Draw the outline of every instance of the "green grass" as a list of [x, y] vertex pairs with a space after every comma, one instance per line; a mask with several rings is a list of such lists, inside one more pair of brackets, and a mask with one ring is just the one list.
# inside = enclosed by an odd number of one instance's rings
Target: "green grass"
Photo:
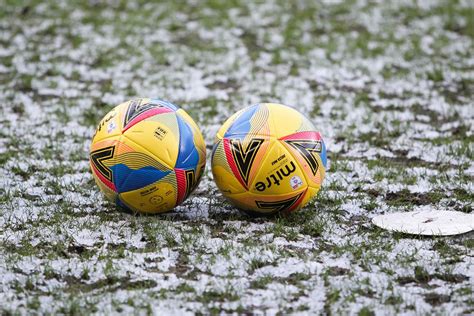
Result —
[[[219, 1], [158, 3], [127, 1], [108, 3], [0, 0], [0, 96], [4, 101], [0, 111], [0, 276], [8, 295], [0, 297], [0, 314], [161, 313], [166, 311], [208, 314], [287, 313], [371, 315], [381, 313], [447, 314], [472, 312], [472, 290], [466, 266], [474, 248], [472, 233], [455, 237], [418, 237], [376, 229], [369, 221], [377, 214], [425, 208], [472, 213], [472, 182], [473, 138], [471, 105], [474, 88], [469, 60], [474, 43], [472, 8], [459, 1], [432, 1], [430, 5], [344, 1], [340, 3]], [[89, 171], [88, 152], [95, 125], [114, 105], [135, 97], [163, 97], [181, 106], [198, 122], [210, 150], [216, 129], [235, 111], [258, 101], [286, 102], [308, 115], [327, 140], [330, 166], [320, 194], [299, 212], [271, 217], [252, 217], [233, 208], [218, 191], [211, 179], [210, 165], [197, 191], [176, 212], [156, 217], [125, 213], [101, 197]], [[432, 286], [445, 286], [441, 295]], [[412, 298], [401, 295], [411, 290]]]

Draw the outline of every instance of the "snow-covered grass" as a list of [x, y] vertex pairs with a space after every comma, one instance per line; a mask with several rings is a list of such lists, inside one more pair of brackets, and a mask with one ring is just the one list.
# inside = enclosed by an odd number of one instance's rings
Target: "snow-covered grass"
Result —
[[[257, 4], [246, 1], [180, 1], [152, 3], [137, 1], [0, 1], [0, 314], [53, 313], [149, 313], [170, 314], [200, 313], [313, 314], [450, 314], [473, 313], [474, 242], [472, 233], [456, 237], [420, 238], [379, 230], [369, 222], [377, 214], [416, 209], [455, 210], [471, 213], [474, 197], [474, 54], [474, 9], [471, 1], [317, 1], [267, 1]], [[158, 216], [134, 216], [119, 211], [101, 197], [88, 168], [88, 151], [95, 124], [114, 105], [137, 96], [166, 98], [184, 108], [200, 125], [209, 147], [220, 124], [235, 111], [257, 102], [270, 101], [292, 105], [311, 118], [324, 135], [329, 149], [330, 169], [318, 198], [303, 210], [287, 217], [251, 218], [226, 204], [213, 182], [209, 164], [204, 178], [194, 195], [174, 212]]]

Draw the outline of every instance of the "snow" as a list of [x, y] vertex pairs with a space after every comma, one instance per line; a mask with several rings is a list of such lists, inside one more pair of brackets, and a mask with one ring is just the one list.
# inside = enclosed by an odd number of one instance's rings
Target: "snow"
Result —
[[[0, 18], [0, 209], [0, 312], [28, 313], [34, 298], [40, 301], [37, 313], [58, 313], [74, 304], [85, 310], [93, 304], [99, 314], [150, 313], [176, 315], [212, 312], [212, 308], [228, 313], [240, 313], [241, 309], [259, 314], [356, 314], [366, 306], [377, 314], [460, 314], [469, 309], [467, 297], [460, 289], [471, 287], [474, 274], [471, 249], [466, 246], [470, 235], [449, 239], [413, 239], [378, 230], [370, 224], [370, 219], [380, 214], [425, 209], [471, 212], [474, 168], [470, 138], [474, 133], [472, 98], [465, 87], [473, 77], [472, 38], [462, 33], [467, 18], [455, 16], [459, 31], [444, 29], [448, 17], [438, 1], [371, 2], [360, 0], [348, 9], [339, 1], [247, 4], [219, 11], [194, 1], [178, 12], [169, 4], [128, 2], [122, 5], [95, 3], [72, 8], [68, 1], [31, 5], [26, 16], [19, 17], [21, 9], [4, 4], [7, 15]], [[329, 169], [319, 198], [298, 214], [306, 220], [253, 219], [230, 207], [216, 190], [209, 167], [196, 193], [170, 214], [155, 217], [135, 216], [119, 212], [99, 194], [89, 171], [88, 153], [94, 122], [114, 106], [137, 95], [170, 99], [194, 116], [209, 146], [223, 121], [235, 111], [263, 100], [290, 104], [309, 117], [324, 135], [329, 152]], [[470, 278], [455, 284], [434, 278], [427, 284], [400, 284], [396, 278], [413, 276], [416, 265], [432, 273], [462, 274]], [[82, 294], [80, 287], [103, 283], [109, 276], [134, 281], [153, 280], [158, 284], [149, 288], [118, 288], [112, 283]], [[308, 218], [325, 221], [320, 237], [302, 233]], [[433, 306], [423, 296], [433, 292], [449, 295], [451, 301]], [[292, 22], [296, 9], [312, 14]], [[403, 303], [384, 303], [390, 296], [402, 298]], [[453, 14], [471, 5], [468, 1], [461, 1]], [[402, 201], [423, 197], [421, 206]], [[269, 276], [270, 282], [255, 288], [255, 282]], [[397, 205], [386, 196], [399, 197], [403, 204]], [[339, 291], [339, 296], [326, 305], [333, 291]], [[206, 293], [217, 293], [224, 298], [206, 298]], [[419, 16], [411, 19], [406, 11], [416, 10]], [[428, 200], [431, 193], [441, 195], [439, 200]], [[438, 71], [443, 75], [438, 79], [427, 76]], [[293, 22], [292, 37], [285, 30]], [[193, 291], [178, 290], [186, 284]]]

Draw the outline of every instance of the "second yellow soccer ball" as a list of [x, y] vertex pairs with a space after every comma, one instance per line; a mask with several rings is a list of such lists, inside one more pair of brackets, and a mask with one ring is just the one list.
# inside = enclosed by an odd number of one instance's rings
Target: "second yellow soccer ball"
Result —
[[303, 207], [319, 190], [325, 175], [326, 163], [326, 149], [321, 135], [310, 121], [299, 112], [285, 105], [269, 103], [261, 103], [249, 107], [234, 114], [223, 124], [216, 136], [212, 156], [212, 172], [217, 185], [225, 197], [238, 208], [247, 211], [268, 214], [294, 211]]

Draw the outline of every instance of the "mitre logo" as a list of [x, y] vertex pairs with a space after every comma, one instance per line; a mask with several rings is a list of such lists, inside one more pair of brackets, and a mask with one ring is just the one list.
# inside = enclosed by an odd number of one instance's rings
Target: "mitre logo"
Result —
[[278, 169], [274, 172], [268, 176], [266, 178], [264, 182], [260, 181], [255, 184], [256, 191], [257, 190], [261, 192], [264, 191], [268, 188], [272, 187], [272, 185], [276, 185], [279, 186], [281, 181], [285, 178], [289, 176], [296, 171], [296, 167], [293, 161], [292, 161], [288, 164], [290, 165], [286, 164], [282, 167]]

